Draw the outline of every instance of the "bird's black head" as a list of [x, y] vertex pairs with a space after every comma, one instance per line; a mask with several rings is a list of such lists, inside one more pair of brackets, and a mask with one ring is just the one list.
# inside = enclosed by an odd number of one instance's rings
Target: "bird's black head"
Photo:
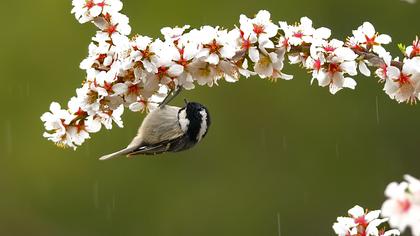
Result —
[[194, 102], [189, 102], [185, 101], [187, 105], [180, 110], [178, 115], [180, 124], [182, 129], [188, 136], [192, 142], [199, 142], [206, 135], [211, 122], [209, 113], [206, 107], [198, 103]]

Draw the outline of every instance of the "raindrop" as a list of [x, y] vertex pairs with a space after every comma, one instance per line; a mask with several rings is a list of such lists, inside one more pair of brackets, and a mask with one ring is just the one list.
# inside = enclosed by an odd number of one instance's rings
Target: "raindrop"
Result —
[[283, 136], [282, 141], [282, 145], [284, 150], [285, 150], [286, 152], [287, 148], [286, 136]]
[[116, 199], [115, 194], [113, 194], [112, 201], [112, 209], [114, 209], [115, 211], [116, 205]]
[[281, 236], [281, 226], [280, 213], [277, 213], [277, 226], [278, 236]]

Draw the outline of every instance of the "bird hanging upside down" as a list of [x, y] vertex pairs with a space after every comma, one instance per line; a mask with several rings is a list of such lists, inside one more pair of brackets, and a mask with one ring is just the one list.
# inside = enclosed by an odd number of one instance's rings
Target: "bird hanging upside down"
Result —
[[101, 157], [100, 160], [106, 160], [123, 155], [130, 156], [142, 154], [149, 155], [153, 155], [168, 152], [177, 152], [189, 149], [202, 140], [207, 133], [211, 122], [209, 113], [206, 107], [198, 103], [185, 101], [185, 106], [181, 108], [179, 107], [167, 105], [167, 103], [179, 94], [179, 88], [172, 97], [167, 96], [157, 109], [149, 113], [144, 119], [140, 127], [136, 136], [126, 148], [111, 154], [106, 155]]

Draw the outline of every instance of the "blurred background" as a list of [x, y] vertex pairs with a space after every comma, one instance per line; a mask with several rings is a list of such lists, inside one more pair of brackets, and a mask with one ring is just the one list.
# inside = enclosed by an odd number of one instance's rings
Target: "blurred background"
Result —
[[[50, 102], [55, 101], [66, 104], [84, 78], [84, 72], [78, 68], [79, 63], [87, 54], [87, 47], [96, 29], [90, 24], [80, 25], [70, 13], [71, 1], [44, 0], [32, 1], [17, 0], [2, 3], [0, 18], [2, 23], [0, 69], [2, 111], [0, 118], [0, 236], [30, 235], [91, 236], [97, 235], [218, 236], [269, 236], [334, 235], [331, 227], [337, 216], [346, 214], [347, 210], [357, 204], [370, 209], [379, 209], [384, 199], [384, 189], [389, 182], [401, 180], [406, 173], [420, 178], [420, 107], [397, 103], [389, 99], [381, 90], [376, 78], [357, 77], [357, 90], [344, 90], [333, 96], [324, 88], [309, 85], [310, 75], [295, 66], [287, 66], [283, 72], [296, 75], [294, 80], [272, 83], [256, 78], [244, 79], [235, 84], [223, 83], [215, 88], [199, 87], [178, 97], [174, 104], [181, 105], [184, 97], [207, 105], [211, 112], [213, 123], [208, 136], [196, 148], [183, 153], [100, 162], [96, 158], [125, 146], [134, 135], [144, 115], [127, 111], [124, 115], [125, 129], [102, 130], [76, 151], [58, 148], [42, 137], [44, 127], [39, 117], [48, 110]], [[189, 24], [195, 27], [207, 24], [234, 27], [242, 13], [252, 16], [261, 9], [270, 10], [274, 20], [298, 21], [301, 16], [311, 17], [316, 27], [327, 26], [333, 30], [333, 36], [342, 39], [365, 21], [371, 21], [380, 33], [389, 33], [395, 42], [388, 49], [395, 55], [399, 55], [395, 44], [401, 42], [410, 44], [420, 30], [418, 26], [420, 5], [393, 0], [356, 0], [352, 1], [330, 0], [258, 0], [223, 0], [201, 1], [196, 0], [160, 1], [123, 0], [125, 6], [123, 12], [129, 16], [134, 33], [159, 37], [161, 27]]]

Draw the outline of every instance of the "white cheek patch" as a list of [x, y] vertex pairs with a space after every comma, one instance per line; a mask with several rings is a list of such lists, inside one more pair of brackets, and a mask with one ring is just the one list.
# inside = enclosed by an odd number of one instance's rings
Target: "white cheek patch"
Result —
[[200, 113], [202, 118], [201, 119], [201, 124], [200, 129], [198, 135], [198, 141], [200, 141], [206, 132], [208, 127], [207, 126], [207, 112], [205, 110], [201, 110]]
[[188, 126], [190, 122], [187, 118], [186, 109], [182, 110], [181, 110], [179, 114], [179, 123], [183, 132], [187, 132], [188, 128]]

